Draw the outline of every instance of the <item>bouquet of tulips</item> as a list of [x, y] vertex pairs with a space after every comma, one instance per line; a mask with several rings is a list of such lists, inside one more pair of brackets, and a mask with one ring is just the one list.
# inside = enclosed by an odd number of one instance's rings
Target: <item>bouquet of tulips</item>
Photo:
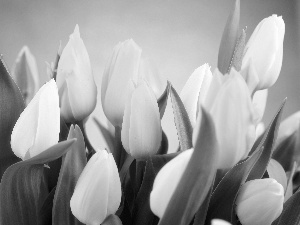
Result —
[[[52, 225], [71, 225], [76, 224], [99, 225], [190, 225], [239, 225], [296, 225], [300, 223], [299, 137], [300, 112], [296, 113], [280, 124], [280, 120], [285, 101], [283, 100], [271, 123], [265, 127], [261, 121], [267, 100], [267, 91], [276, 81], [281, 70], [285, 27], [283, 19], [274, 14], [260, 22], [246, 43], [246, 30], [239, 31], [240, 1], [236, 0], [226, 24], [220, 44], [217, 67], [212, 73], [209, 65], [205, 64], [196, 69], [189, 78], [179, 95], [171, 83], [161, 76], [152, 63], [143, 56], [141, 48], [132, 40], [127, 40], [116, 45], [104, 71], [101, 87], [101, 99], [103, 111], [109, 121], [95, 121], [106, 142], [106, 149], [94, 149], [90, 143], [85, 128], [85, 122], [97, 105], [97, 88], [93, 78], [90, 60], [77, 25], [66, 46], [59, 49], [55, 63], [47, 64], [48, 82], [38, 88], [39, 78], [34, 57], [26, 46], [21, 50], [10, 74], [1, 55], [0, 72], [0, 141], [1, 145], [0, 164], [0, 225], [7, 225]], [[168, 138], [160, 126], [169, 97], [171, 101], [179, 142], [178, 149], [168, 149]]]

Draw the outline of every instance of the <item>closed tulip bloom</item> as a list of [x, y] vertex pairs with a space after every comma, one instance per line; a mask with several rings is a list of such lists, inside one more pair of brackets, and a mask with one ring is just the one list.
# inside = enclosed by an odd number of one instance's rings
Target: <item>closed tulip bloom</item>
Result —
[[211, 221], [211, 225], [230, 225], [232, 224], [224, 220], [218, 219], [214, 219]]
[[39, 88], [39, 78], [37, 66], [35, 58], [31, 53], [28, 47], [24, 46], [19, 53], [12, 69], [12, 76], [19, 88], [24, 98], [26, 105], [29, 103]]
[[253, 96], [252, 101], [253, 107], [255, 108], [256, 118], [255, 118], [257, 125], [262, 119], [264, 114], [267, 101], [268, 93], [268, 89], [263, 89], [265, 90], [260, 90], [255, 92]]
[[[146, 158], [156, 153], [161, 145], [162, 133], [159, 111], [158, 105], [154, 94], [151, 88], [144, 82], [142, 82], [133, 90], [131, 96], [129, 93], [125, 109], [121, 133], [121, 139], [123, 146], [127, 152], [135, 158]], [[133, 82], [129, 82], [131, 83], [132, 88], [134, 88]]]
[[90, 115], [95, 108], [97, 100], [97, 89], [94, 80], [90, 60], [85, 46], [80, 36], [78, 24], [76, 25], [74, 33], [70, 35], [69, 41], [63, 50], [58, 64], [56, 81], [59, 90], [61, 113], [62, 116], [66, 122], [70, 122], [81, 121]]
[[256, 78], [245, 78], [250, 81], [254, 79], [258, 82], [254, 90], [259, 90], [268, 88], [272, 86], [276, 81], [279, 75], [281, 68], [282, 64], [283, 50], [283, 45], [285, 30], [285, 24], [281, 16], [279, 18], [276, 14], [264, 19], [258, 24], [250, 38], [246, 46], [244, 51], [244, 55], [242, 63], [242, 70], [249, 68], [246, 76], [252, 76]]
[[271, 225], [273, 221], [279, 217], [283, 209], [284, 195], [284, 188], [276, 180], [271, 178], [261, 179], [252, 180], [247, 182], [241, 187], [237, 198], [236, 205], [236, 209], [237, 215], [240, 221], [244, 225]]
[[129, 90], [127, 85], [130, 80], [133, 80], [136, 85], [140, 79], [146, 80], [158, 100], [163, 93], [166, 86], [166, 81], [158, 73], [158, 72], [152, 64], [142, 58], [142, 49], [131, 39], [130, 39], [115, 46], [112, 55], [105, 68], [102, 80], [101, 93], [101, 98], [103, 110], [109, 121], [115, 126], [121, 127], [122, 125], [123, 118], [127, 97], [131, 90]]
[[52, 79], [41, 87], [34, 97], [22, 113], [16, 123], [12, 132], [11, 139], [11, 147], [16, 156], [17, 156], [23, 160], [30, 158], [42, 152], [58, 142], [59, 138], [60, 126], [60, 117], [59, 100], [57, 87], [55, 81]]
[[185, 151], [184, 151], [177, 156], [166, 164], [159, 172], [155, 178], [152, 191], [150, 195], [150, 207], [153, 213], [160, 218], [162, 218], [170, 200], [186, 168], [189, 161], [194, 150], [190, 149]]
[[104, 150], [100, 150], [95, 153], [88, 162], [81, 174], [78, 180], [72, 197], [70, 203], [71, 210], [74, 216], [81, 222], [88, 225], [99, 225], [110, 215], [116, 213], [121, 201], [121, 185], [117, 167], [112, 154]]
[[209, 111], [215, 124], [216, 134], [220, 149], [219, 157], [219, 164], [218, 168], [230, 168], [236, 164], [239, 161], [247, 156], [254, 142], [255, 138], [254, 110], [252, 104], [249, 91], [245, 82], [239, 73], [233, 69], [225, 82], [221, 87], [214, 100], [212, 107]]
[[203, 104], [205, 98], [211, 82], [212, 76], [209, 65], [208, 64], [204, 64], [195, 70], [189, 78], [186, 83], [181, 92], [180, 97], [182, 101], [189, 116], [190, 121], [193, 127], [195, 126], [196, 121], [199, 109], [200, 109], [200, 105]]

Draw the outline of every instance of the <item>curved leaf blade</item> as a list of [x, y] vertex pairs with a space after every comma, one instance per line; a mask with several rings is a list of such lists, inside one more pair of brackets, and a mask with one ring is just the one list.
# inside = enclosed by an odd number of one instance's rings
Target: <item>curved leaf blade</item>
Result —
[[205, 199], [212, 184], [216, 171], [216, 163], [218, 155], [217, 142], [213, 122], [208, 113], [202, 108], [202, 116], [201, 123], [199, 132], [195, 144], [194, 151], [186, 168], [169, 202], [164, 214], [159, 223], [159, 225], [167, 225], [171, 224], [174, 225], [189, 224]]
[[76, 138], [78, 140], [70, 148], [70, 149], [63, 157], [63, 161], [59, 175], [58, 181], [54, 198], [53, 202], [52, 215], [52, 223], [56, 225], [72, 225], [81, 224], [72, 213], [70, 207], [70, 200], [73, 194], [77, 181], [87, 162], [85, 148], [84, 138], [80, 129], [76, 124], [75, 128], [71, 125], [68, 139]]
[[174, 118], [175, 123], [179, 140], [181, 150], [186, 150], [192, 148], [192, 139], [193, 129], [187, 113], [183, 103], [182, 102], [178, 94], [175, 89], [171, 86], [170, 88], [170, 92], [173, 110]]
[[240, 1], [236, 0], [233, 8], [227, 20], [223, 33], [219, 49], [218, 58], [218, 68], [222, 74], [225, 74], [229, 72], [232, 59], [233, 59], [235, 49], [238, 38], [239, 23], [240, 17]]

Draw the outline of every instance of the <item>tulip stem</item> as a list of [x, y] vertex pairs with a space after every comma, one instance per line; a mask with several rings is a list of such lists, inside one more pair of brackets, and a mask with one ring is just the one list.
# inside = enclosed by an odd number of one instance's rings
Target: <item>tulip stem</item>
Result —
[[123, 147], [121, 140], [121, 128], [117, 126], [115, 128], [115, 134], [114, 151], [114, 157], [119, 170], [120, 171], [125, 160], [126, 153]]
[[96, 152], [92, 146], [87, 136], [84, 126], [83, 121], [81, 121], [77, 123], [81, 130], [83, 135], [85, 144], [87, 149], [88, 149], [87, 159], [89, 160], [90, 157]]

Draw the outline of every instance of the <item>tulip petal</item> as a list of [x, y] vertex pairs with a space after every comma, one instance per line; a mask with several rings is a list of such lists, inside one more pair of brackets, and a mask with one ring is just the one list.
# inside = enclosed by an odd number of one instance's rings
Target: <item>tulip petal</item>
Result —
[[[195, 149], [190, 149], [183, 152], [179, 155], [173, 159], [163, 167], [157, 175], [154, 182], [152, 191], [150, 197], [150, 206], [153, 213], [158, 217], [162, 218], [170, 200], [187, 166], [192, 154]], [[166, 185], [166, 179], [168, 179], [167, 186]], [[163, 195], [163, 201], [161, 200]]]
[[283, 186], [284, 190], [286, 190], [287, 184], [287, 179], [286, 174], [283, 168], [280, 163], [273, 159], [270, 159], [270, 161], [267, 168], [267, 172], [269, 176], [269, 177], [274, 179]]
[[13, 150], [16, 155], [24, 160], [25, 159], [36, 155], [58, 142], [59, 137], [60, 125], [59, 102], [56, 85], [53, 79], [47, 83], [40, 89], [32, 100], [21, 114], [12, 132], [11, 141], [11, 145]]
[[[75, 190], [72, 197], [70, 202], [71, 210], [78, 220], [85, 224], [98, 225], [102, 223], [106, 217], [107, 213], [108, 198], [107, 194], [109, 193], [109, 167], [107, 159], [109, 154], [104, 150], [100, 150], [91, 157], [80, 176], [76, 185]], [[97, 174], [94, 172], [97, 171]]]
[[145, 59], [142, 57], [141, 56], [139, 67], [138, 76], [139, 78], [138, 79], [146, 80], [149, 86], [153, 91], [155, 95], [156, 99], [159, 99], [164, 92], [167, 85], [167, 81], [164, 77], [160, 75], [158, 69], [154, 65], [149, 59]]
[[[77, 121], [83, 120], [85, 118], [93, 111], [96, 105], [97, 97], [97, 90], [92, 73], [92, 70], [88, 53], [82, 39], [81, 39], [78, 25], [76, 25], [74, 32], [70, 36], [69, 41], [64, 49], [62, 53], [58, 64], [57, 73], [57, 85], [59, 90], [61, 103], [60, 103], [62, 114], [64, 118], [67, 122], [73, 121], [73, 117]], [[61, 96], [61, 94], [67, 94], [68, 91], [68, 97], [64, 96]], [[61, 90], [67, 88], [67, 91]], [[69, 110], [71, 106], [72, 110]], [[67, 85], [64, 83], [67, 82]]]
[[217, 137], [220, 145], [220, 164], [218, 168], [229, 168], [236, 164], [240, 160], [247, 156], [255, 139], [255, 127], [253, 121], [253, 110], [249, 91], [245, 82], [242, 78], [240, 74], [233, 69], [227, 82], [223, 85], [218, 93], [211, 110], [211, 114], [215, 124]]
[[24, 46], [20, 51], [17, 58], [15, 63], [12, 69], [12, 75], [14, 79], [21, 91], [27, 104], [28, 104], [38, 90], [39, 86], [39, 79], [37, 66], [35, 58], [31, 53], [28, 47]]
[[104, 112], [107, 118], [111, 121], [114, 126], [122, 126], [122, 122], [126, 99], [127, 97], [126, 89], [126, 85], [130, 79], [137, 75], [139, 62], [141, 55], [141, 49], [135, 44], [133, 40], [128, 40], [122, 44], [122, 48], [119, 50], [109, 81], [106, 91], [104, 103], [102, 103]]
[[182, 101], [189, 116], [189, 118], [193, 127], [195, 126], [197, 115], [197, 113], [199, 109], [200, 104], [202, 104], [205, 98], [212, 78], [212, 74], [211, 74], [209, 64], [205, 64], [195, 70], [192, 74], [187, 81], [180, 94], [180, 97]]
[[153, 92], [146, 83], [143, 83], [138, 86], [132, 94], [131, 101], [131, 113], [130, 117], [129, 140], [129, 144], [130, 154], [138, 158], [140, 157], [144, 157], [147, 155], [152, 155], [157, 152], [159, 148], [161, 143], [162, 133], [159, 110], [157, 102]]
[[254, 95], [253, 94], [253, 99], [252, 101], [255, 111], [257, 114], [257, 122], [260, 122], [264, 114], [266, 106], [268, 94], [268, 89], [266, 89], [262, 90], [256, 91]]
[[38, 120], [36, 133], [33, 147], [30, 150], [30, 157], [34, 156], [58, 142], [59, 138], [60, 126], [60, 118], [59, 99], [58, 94], [57, 87], [53, 79], [49, 83], [49, 87], [43, 91], [40, 95], [39, 105]]
[[121, 184], [119, 175], [116, 163], [111, 153], [108, 154], [109, 180], [109, 186], [108, 201], [109, 203], [107, 209], [107, 216], [111, 214], [115, 214], [120, 205], [122, 192], [121, 191]]
[[130, 80], [128, 83], [128, 94], [125, 108], [124, 113], [122, 127], [121, 134], [121, 138], [122, 144], [125, 150], [130, 154], [130, 145], [129, 147], [130, 139], [129, 134], [130, 128], [131, 110], [131, 102], [132, 92], [133, 92], [135, 87], [134, 86], [133, 80]]

